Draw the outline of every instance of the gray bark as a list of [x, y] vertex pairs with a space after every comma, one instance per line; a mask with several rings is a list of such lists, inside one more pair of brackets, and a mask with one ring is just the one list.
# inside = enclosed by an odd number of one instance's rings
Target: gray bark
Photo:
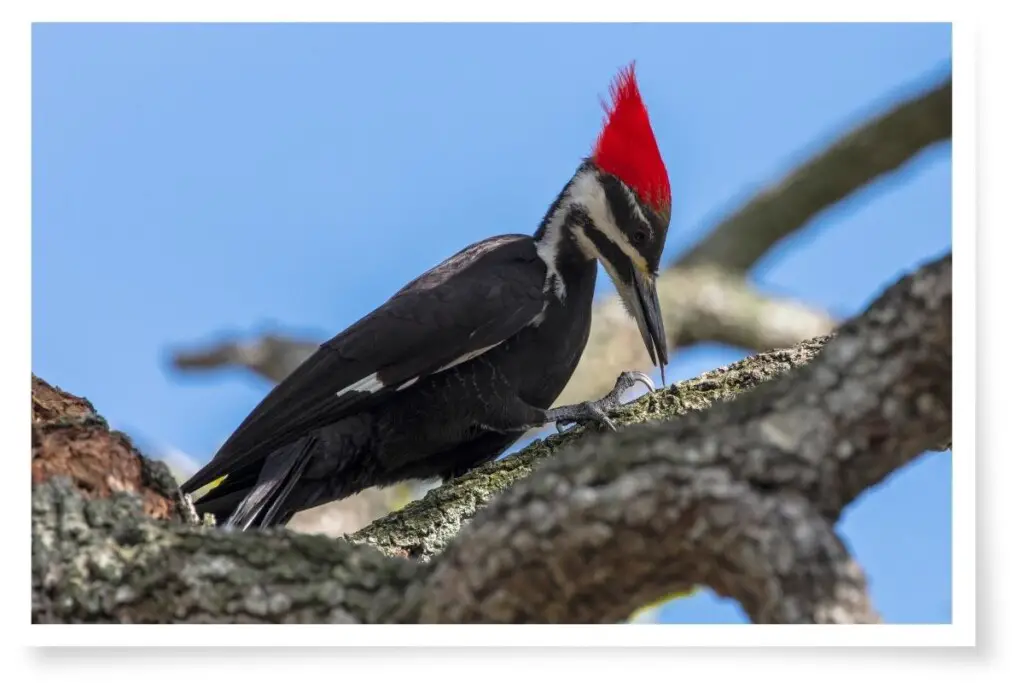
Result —
[[[847, 504], [918, 455], [951, 440], [951, 256], [944, 257], [893, 284], [863, 314], [843, 325], [834, 337], [756, 357], [687, 385], [670, 387], [634, 403], [620, 419], [621, 430], [556, 437], [432, 493], [418, 506], [380, 521], [352, 542], [283, 531], [232, 533], [146, 516], [137, 492], [115, 492], [100, 498], [53, 472], [33, 481], [33, 620], [39, 622], [461, 622], [615, 622], [662, 596], [699, 584], [737, 600], [755, 623], [865, 623], [877, 621], [862, 573], [832, 528]], [[41, 440], [32, 464], [51, 458]], [[417, 546], [408, 535], [424, 531]]]

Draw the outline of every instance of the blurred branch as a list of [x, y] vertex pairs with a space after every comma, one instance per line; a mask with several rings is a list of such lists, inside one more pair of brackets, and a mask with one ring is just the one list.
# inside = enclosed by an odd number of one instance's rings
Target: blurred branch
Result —
[[225, 368], [238, 367], [247, 369], [275, 384], [284, 379], [319, 347], [319, 342], [270, 333], [260, 336], [253, 340], [226, 339], [211, 346], [191, 350], [179, 349], [173, 353], [172, 364], [181, 371], [206, 371]]
[[[724, 272], [714, 266], [690, 269], [669, 269], [659, 278], [658, 287], [668, 341], [674, 350], [705, 341], [711, 341], [746, 349], [763, 350], [790, 346], [802, 340], [827, 334], [834, 329], [835, 322], [826, 314], [809, 308], [797, 301], [770, 297], [756, 291], [742, 277]], [[636, 325], [617, 298], [611, 297], [597, 303], [593, 313], [590, 337], [576, 371], [558, 399], [556, 404], [570, 404], [603, 395], [622, 369], [650, 369], [651, 362]]]
[[[274, 530], [235, 533], [158, 520], [166, 508], [151, 503], [148, 517], [138, 496], [118, 488], [77, 487], [78, 459], [65, 457], [69, 443], [85, 455], [110, 446], [110, 437], [99, 417], [33, 416], [33, 462], [53, 463], [33, 480], [33, 622], [237, 622], [596, 623], [622, 621], [636, 608], [699, 584], [738, 601], [754, 623], [867, 623], [880, 621], [869, 600], [863, 573], [832, 528], [845, 506], [925, 451], [951, 439], [952, 260], [949, 254], [890, 285], [864, 313], [844, 324], [833, 337], [747, 361], [746, 373], [733, 366], [682, 391], [670, 387], [636, 402], [617, 432], [577, 431], [545, 451], [512, 455], [510, 468], [532, 457], [529, 477], [503, 478], [491, 464], [490, 503], [481, 508], [473, 488], [443, 507], [425, 508], [419, 528], [472, 519], [421, 563], [384, 555], [372, 543], [396, 555], [426, 555], [389, 549], [383, 532], [356, 544]], [[117, 468], [140, 457], [118, 445], [102, 459]], [[432, 496], [464, 485], [474, 472]], [[143, 466], [139, 487], [153, 478]]]
[[841, 137], [831, 145], [749, 200], [736, 212], [714, 227], [704, 239], [676, 260], [673, 268], [686, 268], [702, 264], [713, 264], [726, 269], [745, 272], [780, 241], [803, 227], [818, 214], [850, 196], [861, 188], [900, 168], [930, 146], [951, 137], [952, 100], [951, 79], [947, 78], [935, 87], [899, 103], [884, 113], [869, 120]]

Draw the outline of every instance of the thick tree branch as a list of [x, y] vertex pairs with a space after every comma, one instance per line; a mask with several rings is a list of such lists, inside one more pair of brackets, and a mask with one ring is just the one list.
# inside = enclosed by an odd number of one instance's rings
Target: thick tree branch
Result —
[[[846, 504], [926, 449], [948, 441], [951, 433], [951, 258], [947, 256], [893, 285], [864, 314], [843, 326], [812, 360], [738, 395], [719, 385], [723, 400], [701, 410], [672, 408], [683, 416], [626, 426], [618, 431], [565, 438], [555, 458], [537, 454], [531, 474], [494, 496], [428, 564], [384, 555], [369, 546], [285, 531], [232, 533], [158, 521], [144, 515], [138, 496], [121, 492], [88, 500], [51, 468], [33, 486], [33, 616], [36, 621], [219, 621], [612, 622], [666, 594], [702, 584], [739, 601], [754, 622], [876, 622], [861, 572], [831, 528]], [[676, 405], [698, 394], [665, 390], [643, 400]], [[52, 456], [41, 440], [33, 452], [34, 461]]]
[[[428, 560], [439, 554], [459, 532], [462, 526], [495, 496], [516, 482], [529, 476], [540, 463], [587, 435], [590, 431], [577, 428], [562, 434], [552, 434], [499, 461], [487, 464], [451, 483], [432, 490], [423, 497], [377, 520], [347, 538], [352, 541], [372, 543], [386, 554]], [[709, 408], [717, 403], [731, 400], [748, 390], [785, 374], [811, 361], [826, 344], [828, 337], [818, 337], [789, 348], [762, 353], [640, 397], [627, 405], [615, 417], [616, 423], [623, 426], [670, 419]]]
[[919, 454], [948, 440], [951, 432], [951, 260], [948, 256], [895, 285], [861, 316], [845, 326], [813, 362], [711, 409], [670, 420], [631, 426], [616, 433], [592, 435], [537, 466], [530, 477], [483, 507], [435, 563], [423, 612], [426, 621], [613, 621], [623, 618], [632, 608], [697, 583], [738, 600], [754, 621], [813, 622], [875, 621], [861, 575], [830, 527], [847, 503]]
[[33, 487], [33, 621], [39, 623], [155, 623], [178, 622], [205, 623], [371, 623], [400, 614], [406, 591], [416, 574], [416, 567], [365, 548], [331, 542], [327, 537], [280, 531], [228, 534], [209, 528], [165, 525], [143, 515], [137, 499], [121, 493], [102, 500], [85, 500], [70, 488], [66, 479], [55, 478]]

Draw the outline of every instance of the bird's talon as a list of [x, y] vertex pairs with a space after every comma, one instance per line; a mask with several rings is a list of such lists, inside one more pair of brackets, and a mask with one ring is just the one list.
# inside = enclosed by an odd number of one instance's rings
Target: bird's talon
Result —
[[656, 389], [653, 381], [647, 374], [637, 371], [628, 371], [620, 374], [616, 384], [615, 391], [620, 397], [627, 390], [637, 384], [644, 384], [653, 393]]
[[649, 376], [641, 372], [637, 372], [633, 374], [634, 384], [639, 383], [643, 384], [652, 392], [656, 391], [655, 385], [653, 381]]
[[617, 430], [613, 422], [603, 408], [603, 407], [594, 403], [590, 403], [588, 404], [589, 419], [599, 427], [603, 426], [608, 428], [612, 431], [617, 431]]

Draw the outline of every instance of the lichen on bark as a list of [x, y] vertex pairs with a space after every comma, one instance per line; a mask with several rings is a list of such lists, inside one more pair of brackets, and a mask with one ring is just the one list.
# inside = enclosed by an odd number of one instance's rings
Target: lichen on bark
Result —
[[[534, 441], [521, 450], [498, 461], [487, 464], [442, 487], [431, 490], [423, 497], [377, 520], [358, 532], [347, 537], [349, 541], [370, 543], [386, 554], [425, 561], [433, 558], [458, 534], [463, 524], [496, 495], [530, 474], [536, 465], [581, 438], [589, 430], [578, 427], [561, 434], [555, 434]], [[625, 405], [614, 417], [617, 426], [626, 426], [675, 418], [691, 412], [704, 410], [719, 402], [730, 400], [748, 390], [805, 364], [815, 357], [830, 337], [822, 336], [802, 343], [792, 348], [774, 350], [743, 359], [731, 365], [706, 372], [696, 378], [670, 385], [659, 391], [647, 394]]]

